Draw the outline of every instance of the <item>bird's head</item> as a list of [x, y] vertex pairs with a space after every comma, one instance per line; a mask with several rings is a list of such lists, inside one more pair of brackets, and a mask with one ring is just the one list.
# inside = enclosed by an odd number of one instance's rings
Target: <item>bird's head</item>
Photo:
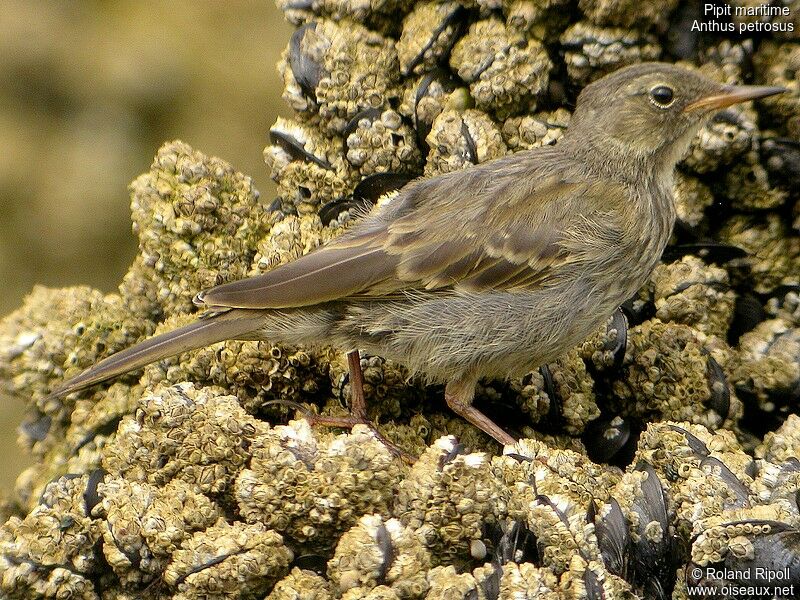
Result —
[[695, 133], [716, 110], [741, 102], [765, 97], [786, 91], [779, 87], [745, 86], [724, 85], [698, 72], [666, 63], [642, 63], [618, 70], [586, 86], [580, 94], [568, 131], [573, 142], [591, 144], [596, 147], [605, 143], [611, 153], [642, 158], [651, 157], [665, 161], [671, 167], [686, 153]]

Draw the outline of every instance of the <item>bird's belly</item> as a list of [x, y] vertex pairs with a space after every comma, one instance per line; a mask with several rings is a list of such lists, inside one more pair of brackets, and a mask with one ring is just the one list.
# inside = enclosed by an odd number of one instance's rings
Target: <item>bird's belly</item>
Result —
[[574, 285], [570, 289], [542, 288], [535, 291], [519, 292], [504, 291], [422, 297], [406, 302], [376, 302], [354, 305], [348, 310], [346, 335], [354, 346], [397, 361], [435, 381], [445, 381], [459, 374], [471, 372], [483, 377], [499, 378], [520, 375], [557, 358], [579, 343], [604, 322], [618, 304], [616, 298], [599, 301], [590, 290]]

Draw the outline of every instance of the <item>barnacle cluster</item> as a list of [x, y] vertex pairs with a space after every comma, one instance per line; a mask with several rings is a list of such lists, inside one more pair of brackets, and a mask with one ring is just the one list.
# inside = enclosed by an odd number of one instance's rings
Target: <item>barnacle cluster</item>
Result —
[[[263, 155], [279, 197], [263, 203], [248, 177], [177, 140], [163, 145], [148, 172], [130, 185], [132, 213], [140, 250], [116, 295], [84, 288], [34, 289], [23, 306], [0, 322], [0, 390], [26, 401], [29, 411], [19, 437], [35, 458], [0, 511], [0, 597], [12, 599], [301, 599], [444, 600], [518, 598], [691, 598], [698, 583], [720, 592], [739, 585], [800, 586], [800, 190], [799, 40], [786, 35], [756, 39], [689, 35], [693, 3], [620, 0], [345, 0], [277, 1], [295, 30], [279, 63], [285, 98], [297, 114], [274, 123]], [[377, 356], [361, 355], [370, 418], [381, 437], [419, 458], [409, 467], [365, 425], [344, 433], [314, 427], [303, 416], [344, 414], [351, 391], [346, 356], [334, 350], [249, 341], [228, 341], [157, 362], [108, 386], [53, 400], [46, 393], [93, 362], [152, 334], [192, 321], [192, 296], [208, 286], [267, 271], [323, 245], [415, 177], [454, 171], [520, 150], [558, 143], [581, 87], [619, 66], [652, 59], [680, 60], [726, 82], [784, 85], [789, 92], [755, 105], [723, 110], [699, 133], [675, 180], [679, 224], [670, 246], [647, 284], [587, 340], [554, 362], [513, 381], [481, 381], [475, 403], [522, 440], [504, 449], [445, 408], [440, 389], [410, 378], [404, 367]], [[778, 579], [763, 582], [764, 567]]]

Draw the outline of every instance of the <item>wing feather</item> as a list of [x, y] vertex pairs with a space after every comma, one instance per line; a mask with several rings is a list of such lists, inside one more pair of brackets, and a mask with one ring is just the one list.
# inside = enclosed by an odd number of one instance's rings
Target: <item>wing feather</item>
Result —
[[[556, 148], [550, 147], [513, 155], [463, 171], [411, 182], [396, 197], [338, 238], [311, 253], [260, 276], [219, 286], [199, 295], [198, 300], [212, 308], [280, 308], [312, 305], [340, 299], [397, 298], [410, 291], [438, 293], [450, 290], [532, 289], [542, 285], [554, 272], [577, 258], [572, 251], [577, 231], [586, 231], [580, 220], [604, 213], [599, 209], [627, 197], [625, 189], [611, 189], [615, 184], [606, 182], [600, 187], [588, 182], [584, 169], [566, 159]], [[598, 227], [608, 219], [597, 219]]]

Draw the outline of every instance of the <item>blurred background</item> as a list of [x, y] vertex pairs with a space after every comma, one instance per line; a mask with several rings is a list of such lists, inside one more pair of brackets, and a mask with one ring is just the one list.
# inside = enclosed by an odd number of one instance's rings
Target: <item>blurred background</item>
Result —
[[[293, 31], [270, 0], [138, 0], [134, 2], [106, 0], [4, 0], [0, 17], [0, 277], [0, 318], [16, 308], [35, 283], [51, 286], [86, 284], [104, 291], [114, 291], [137, 250], [130, 227], [127, 184], [146, 169], [163, 141], [179, 138], [206, 154], [219, 156], [253, 178], [257, 189], [267, 198], [275, 192], [261, 157], [268, 129], [278, 115], [291, 115], [280, 99], [282, 86], [274, 66]], [[23, 414], [19, 399], [0, 398], [0, 489], [7, 489], [28, 461], [15, 444], [16, 428]]]

